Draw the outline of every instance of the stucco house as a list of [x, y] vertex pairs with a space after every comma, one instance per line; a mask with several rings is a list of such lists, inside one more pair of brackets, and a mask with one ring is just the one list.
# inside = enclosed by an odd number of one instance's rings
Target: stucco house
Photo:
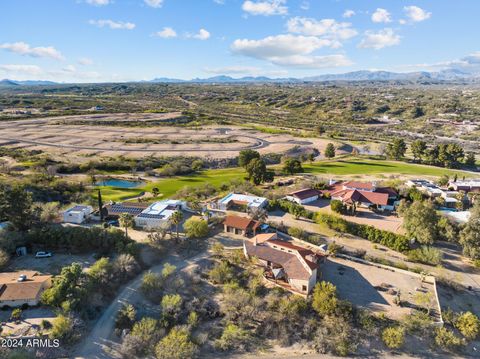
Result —
[[292, 291], [304, 295], [308, 295], [313, 289], [317, 281], [317, 271], [319, 267], [320, 257], [310, 250], [295, 245], [290, 242], [278, 239], [276, 233], [269, 233], [265, 234], [260, 234], [249, 240], [244, 240], [243, 247], [244, 253], [247, 258], [253, 257], [257, 259], [258, 263], [265, 268], [265, 277], [270, 280], [280, 284], [288, 285]]
[[93, 207], [89, 206], [77, 205], [75, 206], [70, 208], [63, 213], [63, 222], [66, 223], [81, 224], [87, 221], [90, 217], [93, 212]]
[[249, 236], [255, 236], [257, 231], [260, 227], [261, 223], [257, 221], [246, 217], [242, 217], [233, 215], [227, 215], [223, 223], [224, 227], [224, 231], [228, 233], [232, 233], [248, 237]]
[[310, 203], [315, 201], [319, 199], [321, 192], [315, 189], [306, 188], [308, 189], [303, 189], [293, 192], [286, 196], [287, 200], [295, 202], [301, 205]]
[[6, 306], [13, 307], [19, 307], [26, 304], [30, 306], [34, 306], [38, 304], [42, 293], [51, 286], [51, 275], [42, 275], [34, 271], [23, 271], [21, 272], [8, 272], [0, 273], [0, 307]]

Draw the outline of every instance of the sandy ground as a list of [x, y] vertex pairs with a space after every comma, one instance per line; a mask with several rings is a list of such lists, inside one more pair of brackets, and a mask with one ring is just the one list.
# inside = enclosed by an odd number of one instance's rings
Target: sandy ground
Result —
[[21, 320], [17, 323], [9, 321], [10, 315], [12, 311], [11, 309], [3, 311], [0, 311], [0, 316], [2, 335], [7, 336], [25, 336], [37, 334], [40, 329], [40, 325], [43, 320], [46, 320], [52, 323], [56, 316], [54, 312], [50, 309], [41, 307], [42, 308], [31, 308], [23, 310]]
[[393, 271], [377, 267], [340, 258], [329, 257], [321, 266], [322, 279], [333, 283], [337, 288], [340, 297], [348, 300], [357, 306], [369, 309], [378, 313], [384, 313], [389, 317], [393, 319], [399, 319], [403, 316], [411, 313], [412, 308], [407, 306], [400, 307], [394, 303], [395, 295], [383, 290], [377, 288], [386, 284], [396, 292], [400, 291], [400, 296], [401, 300], [416, 305], [414, 297], [419, 293], [429, 293], [432, 297], [432, 309], [438, 306], [434, 297], [433, 285], [421, 282], [416, 276]]
[[81, 264], [83, 268], [87, 268], [95, 262], [95, 259], [92, 254], [79, 255], [69, 254], [58, 254], [54, 253], [52, 257], [48, 258], [35, 258], [34, 254], [29, 254], [19, 257], [14, 257], [6, 270], [9, 271], [31, 270], [38, 271], [44, 274], [50, 274], [55, 275], [60, 273], [61, 268], [76, 262]]
[[[200, 128], [191, 128], [164, 126], [141, 127], [113, 126], [100, 123], [106, 120], [125, 121], [117, 115], [103, 115], [95, 119], [101, 125], [85, 124], [77, 124], [86, 116], [76, 116], [15, 121], [5, 121], [0, 124], [0, 145], [18, 148], [24, 148], [42, 150], [60, 156], [75, 156], [81, 158], [92, 156], [113, 156], [124, 155], [130, 157], [141, 157], [150, 155], [179, 156], [183, 155], [222, 158], [235, 157], [240, 150], [249, 148], [257, 150], [262, 153], [280, 153], [297, 148], [317, 148], [322, 153], [329, 140], [314, 138], [299, 138], [286, 134], [269, 134], [246, 128], [235, 126], [207, 126]], [[124, 143], [128, 139], [141, 139], [161, 140], [168, 143]], [[235, 142], [226, 143], [204, 142], [213, 139], [233, 139]], [[146, 120], [136, 113], [137, 121], [148, 122], [154, 114], [145, 115]], [[339, 154], [344, 151], [338, 150]]]

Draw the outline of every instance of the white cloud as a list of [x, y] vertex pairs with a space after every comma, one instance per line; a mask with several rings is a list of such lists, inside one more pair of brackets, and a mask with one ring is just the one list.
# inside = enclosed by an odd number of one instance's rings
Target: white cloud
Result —
[[85, 58], [80, 58], [78, 61], [79, 64], [85, 66], [91, 65], [93, 64], [93, 60], [89, 58], [83, 57]]
[[220, 5], [224, 5], [225, 4], [225, 0], [213, 0], [214, 2]]
[[480, 51], [478, 51], [463, 57], [459, 59], [448, 61], [439, 62], [431, 64], [418, 64], [401, 66], [405, 69], [411, 70], [414, 69], [416, 70], [421, 69], [428, 71], [451, 70], [455, 70], [475, 75], [480, 77]]
[[32, 75], [37, 75], [42, 73], [42, 71], [40, 67], [35, 65], [30, 65], [8, 64], [0, 65], [0, 71], [7, 74], [12, 75], [16, 75], [20, 74], [21, 75], [25, 74]]
[[429, 19], [431, 16], [431, 12], [428, 12], [421, 8], [416, 6], [407, 6], [403, 8], [405, 12], [407, 17], [413, 22], [420, 22]]
[[28, 44], [24, 42], [18, 42], [14, 43], [5, 43], [0, 45], [0, 48], [21, 55], [25, 56], [38, 57], [43, 57], [50, 58], [58, 60], [63, 60], [64, 58], [62, 54], [52, 46], [44, 47], [32, 47]]
[[392, 21], [391, 18], [391, 14], [385, 9], [381, 8], [377, 8], [375, 12], [372, 14], [371, 18], [373, 22], [378, 23], [388, 23]]
[[160, 31], [157, 32], [153, 35], [155, 36], [163, 38], [173, 38], [177, 37], [177, 33], [176, 32], [173, 28], [169, 27], [165, 27]]
[[277, 65], [307, 68], [319, 68], [341, 66], [346, 66], [352, 63], [343, 55], [315, 56], [311, 55], [314, 51], [324, 47], [332, 46], [332, 41], [327, 39], [323, 39], [313, 36], [299, 36], [289, 34], [285, 35], [270, 36], [260, 40], [239, 39], [235, 40], [231, 46], [232, 52], [261, 60], [265, 60]]
[[132, 30], [137, 26], [133, 23], [129, 22], [116, 21], [105, 19], [101, 19], [103, 20], [91, 20], [90, 19], [89, 24], [94, 25], [101, 28], [104, 27], [108, 27], [111, 29], [117, 30], [118, 29]]
[[203, 29], [200, 29], [198, 33], [194, 34], [187, 34], [186, 37], [188, 38], [192, 38], [200, 40], [206, 40], [210, 38], [211, 34], [206, 30], [202, 28]]
[[362, 40], [359, 45], [360, 48], [364, 48], [383, 49], [381, 48], [397, 45], [400, 43], [400, 36], [395, 33], [392, 28], [386, 28], [377, 32], [371, 31], [366, 31], [365, 36]]
[[158, 8], [162, 7], [163, 3], [164, 0], [144, 0], [145, 4], [149, 6], [154, 8]]
[[295, 17], [287, 21], [287, 30], [292, 33], [296, 33], [311, 36], [319, 36], [327, 39], [332, 40], [332, 47], [337, 47], [341, 46], [338, 40], [345, 40], [357, 35], [357, 31], [351, 27], [351, 23], [341, 22], [340, 23], [333, 19], [326, 19], [318, 20], [309, 18]]
[[16, 80], [44, 80], [46, 79], [56, 81], [68, 81], [73, 82], [98, 80], [101, 76], [96, 72], [86, 72], [78, 71], [73, 65], [69, 65], [57, 70], [45, 70], [38, 66], [34, 65], [10, 64], [0, 64], [0, 75]]
[[284, 15], [288, 13], [288, 7], [284, 5], [286, 4], [286, 0], [272, 0], [254, 1], [248, 0], [243, 3], [242, 7], [243, 11], [244, 11], [252, 15], [261, 15], [265, 16], [280, 15]]
[[343, 13], [342, 17], [346, 18], [350, 18], [356, 14], [355, 11], [348, 9]]
[[102, 6], [110, 4], [113, 1], [107, 0], [86, 0], [86, 4], [87, 3], [91, 5], [98, 6]]
[[258, 67], [246, 66], [225, 66], [227, 67], [211, 68], [205, 68], [204, 71], [208, 73], [215, 74], [227, 74], [246, 75], [257, 74], [261, 71]]
[[303, 1], [300, 6], [301, 11], [302, 10], [306, 10], [305, 11], [310, 9], [310, 3], [307, 1]]

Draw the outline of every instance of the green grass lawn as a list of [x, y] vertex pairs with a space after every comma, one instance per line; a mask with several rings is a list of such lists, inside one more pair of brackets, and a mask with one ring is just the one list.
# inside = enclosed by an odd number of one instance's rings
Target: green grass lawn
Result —
[[[445, 174], [452, 175], [456, 172], [459, 176], [472, 176], [467, 172], [401, 162], [391, 161], [373, 160], [358, 158], [349, 158], [332, 161], [323, 161], [310, 164], [302, 164], [306, 173], [316, 174], [349, 175], [355, 176], [362, 175], [373, 175], [392, 174], [424, 176], [440, 176]], [[139, 196], [145, 192], [151, 192], [153, 187], [157, 187], [162, 195], [158, 198], [169, 198], [179, 190], [186, 186], [199, 186], [208, 183], [216, 187], [235, 179], [243, 179], [245, 176], [245, 171], [241, 168], [228, 168], [226, 169], [215, 169], [203, 171], [199, 174], [161, 179], [157, 181], [149, 183], [141, 187], [128, 189], [111, 187], [101, 187], [102, 191], [102, 197], [106, 200], [120, 201]], [[272, 168], [280, 169], [278, 165]]]
[[398, 174], [405, 175], [432, 176], [441, 176], [445, 174], [452, 175], [456, 173], [459, 176], [472, 176], [467, 172], [436, 167], [395, 161], [373, 160], [358, 158], [349, 158], [342, 160], [317, 162], [312, 164], [302, 164], [306, 173], [319, 174], [350, 175]]

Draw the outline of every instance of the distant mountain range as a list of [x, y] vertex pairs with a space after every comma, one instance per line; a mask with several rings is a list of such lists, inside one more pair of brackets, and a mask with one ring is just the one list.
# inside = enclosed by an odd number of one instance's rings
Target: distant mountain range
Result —
[[[480, 73], [473, 74], [454, 69], [449, 69], [437, 72], [419, 72], [401, 73], [385, 71], [358, 71], [339, 74], [328, 74], [299, 78], [286, 78], [252, 77], [250, 76], [238, 78], [222, 75], [206, 78], [195, 78], [191, 80], [186, 80], [162, 77], [147, 81], [140, 81], [146, 83], [294, 83], [317, 82], [354, 82], [358, 81], [381, 82], [391, 81], [426, 82], [449, 82], [453, 81], [472, 82], [480, 82]], [[17, 81], [5, 79], [0, 81], [0, 87], [24, 86], [51, 85], [60, 84], [52, 81]]]

